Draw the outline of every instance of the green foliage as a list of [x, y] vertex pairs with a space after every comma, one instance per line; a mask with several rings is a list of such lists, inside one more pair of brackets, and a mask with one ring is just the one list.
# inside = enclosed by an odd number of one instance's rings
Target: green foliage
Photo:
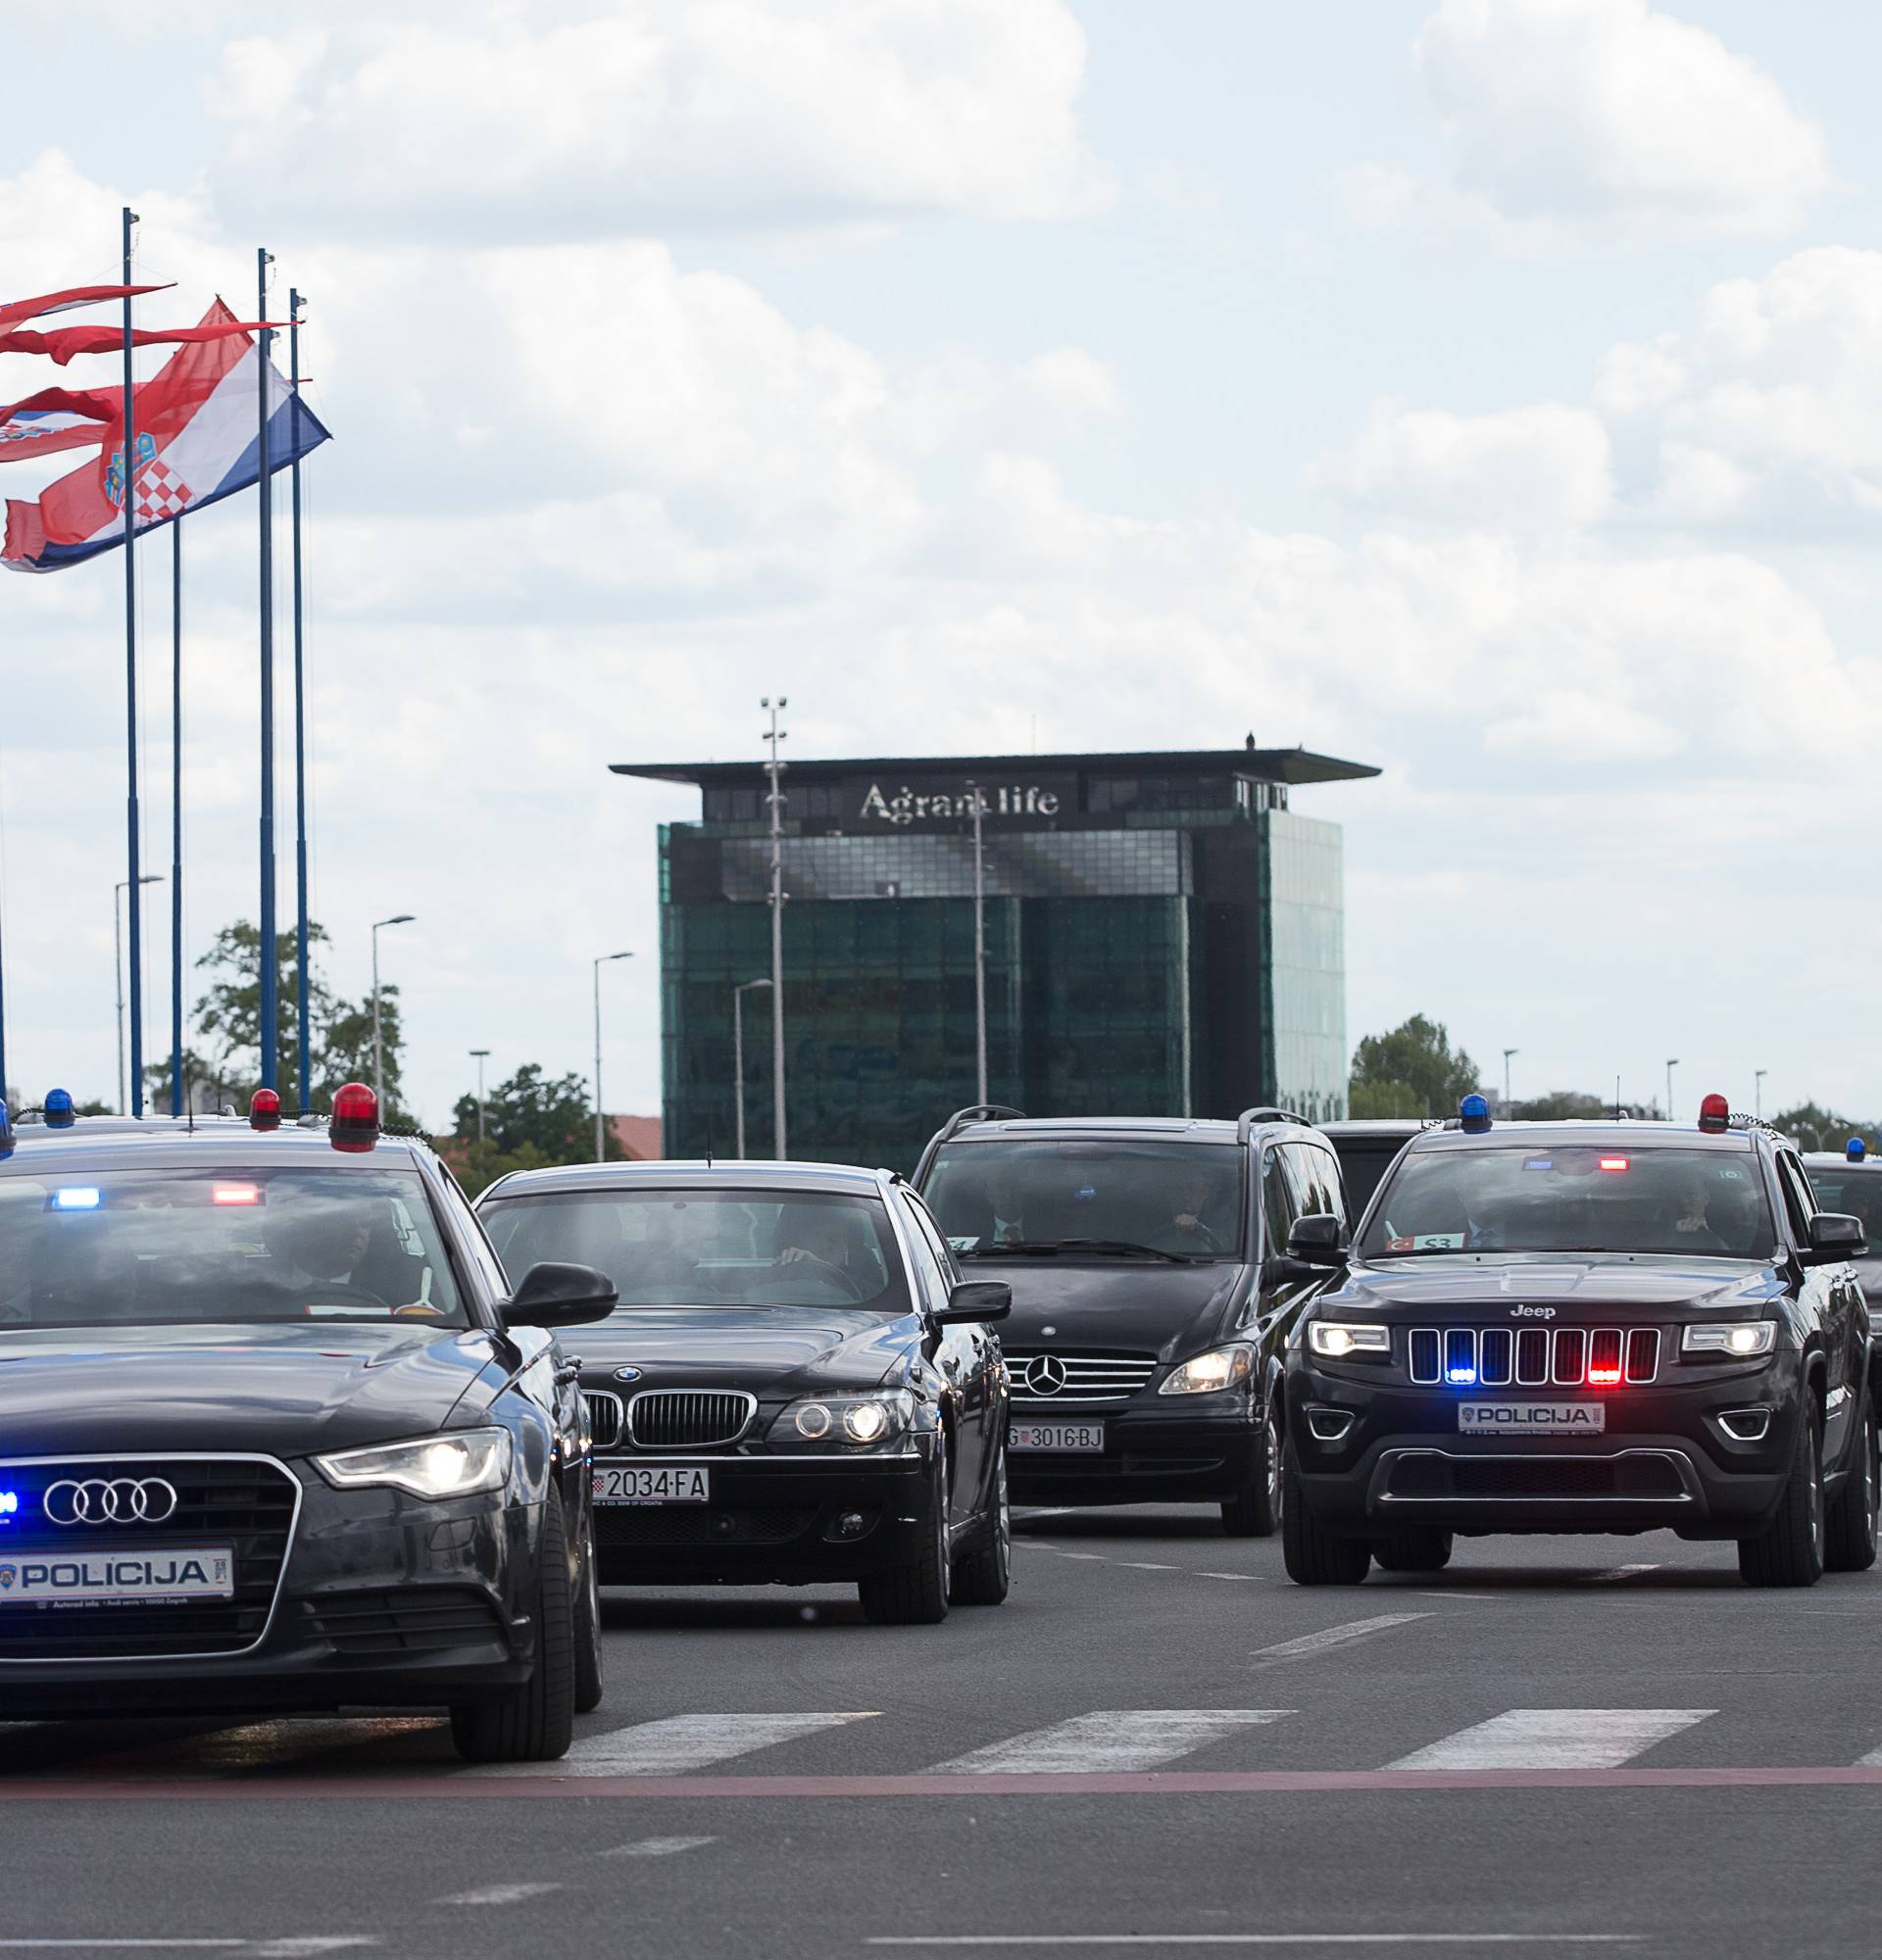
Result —
[[[575, 1073], [548, 1079], [539, 1064], [526, 1064], [488, 1093], [484, 1107], [485, 1142], [477, 1144], [478, 1108], [474, 1094], [460, 1098], [454, 1109], [454, 1125], [449, 1153], [462, 1183], [473, 1198], [495, 1180], [514, 1171], [594, 1159], [594, 1114], [585, 1078]], [[626, 1154], [611, 1131], [604, 1137], [608, 1159], [622, 1160]]]
[[1451, 1049], [1446, 1028], [1419, 1014], [1388, 1033], [1363, 1039], [1355, 1054], [1350, 1086], [1350, 1106], [1355, 1116], [1448, 1116], [1456, 1113], [1460, 1100], [1478, 1087], [1478, 1068], [1464, 1051]]
[[1614, 1110], [1613, 1102], [1586, 1093], [1558, 1091], [1527, 1101], [1512, 1102], [1510, 1114], [1516, 1120], [1547, 1121], [1612, 1117]]
[[1774, 1115], [1770, 1120], [1776, 1128], [1796, 1141], [1802, 1150], [1842, 1152], [1852, 1136], [1860, 1136], [1873, 1144], [1877, 1138], [1877, 1127], [1832, 1112], [1809, 1102]]

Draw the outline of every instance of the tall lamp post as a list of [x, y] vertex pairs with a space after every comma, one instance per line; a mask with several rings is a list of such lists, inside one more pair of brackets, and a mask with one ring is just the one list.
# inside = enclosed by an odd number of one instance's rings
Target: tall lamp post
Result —
[[1755, 1119], [1761, 1120], [1761, 1102], [1762, 1082], [1768, 1071], [1764, 1068], [1755, 1069]]
[[380, 988], [377, 935], [382, 928], [415, 921], [415, 914], [398, 914], [374, 923], [371, 928], [371, 949], [372, 982], [371, 986], [374, 1089], [383, 1121], [384, 1099]]
[[974, 890], [974, 962], [976, 1036], [976, 1102], [984, 1106], [988, 1100], [988, 1078], [983, 813], [983, 801], [975, 783], [970, 779], [966, 786], [971, 800]]
[[1511, 1061], [1520, 1051], [1515, 1048], [1507, 1048], [1503, 1051], [1504, 1068], [1504, 1114], [1507, 1120], [1510, 1114], [1511, 1102]]
[[778, 745], [786, 736], [779, 726], [779, 715], [789, 703], [780, 695], [774, 705], [768, 696], [760, 704], [769, 714], [768, 778], [770, 845], [771, 992], [774, 1156], [779, 1162], [787, 1159], [785, 1062], [782, 971], [782, 810], [784, 799], [780, 781], [784, 765], [779, 759]]
[[485, 1144], [485, 1062], [491, 1052], [486, 1048], [468, 1052], [477, 1062], [477, 1141], [480, 1149]]
[[[130, 887], [130, 879], [117, 882], [114, 888], [114, 927], [118, 1059], [119, 1114], [129, 1114], [125, 1061], [125, 984], [123, 949], [123, 896]], [[136, 882], [145, 886], [164, 881], [162, 874], [141, 874]], [[138, 999], [141, 1005], [141, 974], [137, 974], [134, 983]], [[136, 950], [142, 951], [140, 940]]]
[[739, 1161], [746, 1158], [746, 1126], [743, 1011], [743, 997], [749, 991], [771, 988], [771, 979], [762, 977], [734, 986], [735, 1155]]
[[1679, 1065], [1678, 1058], [1668, 1058], [1665, 1064], [1666, 1072], [1666, 1120], [1670, 1123], [1673, 1119], [1673, 1070]]
[[605, 1121], [602, 1093], [602, 1038], [600, 969], [602, 964], [633, 956], [631, 950], [599, 956], [593, 962], [594, 984], [594, 1025], [595, 1162], [605, 1162]]

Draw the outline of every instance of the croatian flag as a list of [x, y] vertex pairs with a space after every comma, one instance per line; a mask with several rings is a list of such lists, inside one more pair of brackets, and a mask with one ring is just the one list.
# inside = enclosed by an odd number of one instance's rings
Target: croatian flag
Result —
[[122, 398], [122, 390], [76, 391], [50, 387], [0, 410], [0, 465], [66, 450], [102, 444], [106, 424], [113, 420]]
[[[19, 571], [46, 572], [83, 562], [124, 543], [126, 481], [138, 535], [236, 493], [259, 481], [258, 390], [267, 389], [271, 472], [288, 466], [330, 436], [247, 336], [231, 336], [186, 346], [135, 393], [135, 454], [126, 472], [122, 412], [103, 426], [101, 455], [49, 486], [36, 502], [9, 501], [0, 564]], [[219, 300], [205, 317], [204, 325], [232, 322], [236, 317]]]

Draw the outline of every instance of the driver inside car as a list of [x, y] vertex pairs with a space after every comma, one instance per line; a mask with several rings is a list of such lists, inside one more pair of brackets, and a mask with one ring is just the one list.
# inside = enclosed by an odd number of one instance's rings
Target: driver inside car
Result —
[[307, 1200], [288, 1206], [269, 1220], [267, 1242], [272, 1260], [270, 1276], [276, 1285], [297, 1296], [307, 1304], [320, 1303], [323, 1291], [342, 1289], [355, 1297], [380, 1298], [363, 1277], [358, 1277], [377, 1217], [375, 1202]]

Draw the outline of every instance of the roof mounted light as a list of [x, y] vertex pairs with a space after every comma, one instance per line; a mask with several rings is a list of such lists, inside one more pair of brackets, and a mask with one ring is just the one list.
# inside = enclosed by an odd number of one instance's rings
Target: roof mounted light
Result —
[[329, 1126], [329, 1140], [334, 1150], [354, 1153], [371, 1152], [379, 1139], [380, 1127], [377, 1100], [371, 1087], [357, 1082], [344, 1085], [335, 1093]]
[[279, 1127], [281, 1119], [281, 1106], [278, 1092], [262, 1087], [253, 1093], [249, 1116], [251, 1127], [257, 1131], [272, 1131]]
[[54, 1088], [46, 1094], [42, 1112], [45, 1125], [52, 1128], [62, 1128], [73, 1127], [75, 1121], [75, 1113], [71, 1093], [61, 1088]]
[[1488, 1102], [1483, 1095], [1474, 1092], [1463, 1097], [1460, 1103], [1460, 1127], [1463, 1132], [1475, 1134], [1489, 1131], [1493, 1125]]
[[1853, 1136], [1848, 1141], [1846, 1148], [1846, 1158], [1852, 1162], [1862, 1162], [1866, 1156], [1866, 1147], [1864, 1139], [1859, 1136]]
[[1708, 1133], [1721, 1133], [1726, 1131], [1730, 1124], [1730, 1112], [1727, 1099], [1721, 1094], [1713, 1093], [1705, 1097], [1701, 1102], [1698, 1123], [1699, 1130]]

